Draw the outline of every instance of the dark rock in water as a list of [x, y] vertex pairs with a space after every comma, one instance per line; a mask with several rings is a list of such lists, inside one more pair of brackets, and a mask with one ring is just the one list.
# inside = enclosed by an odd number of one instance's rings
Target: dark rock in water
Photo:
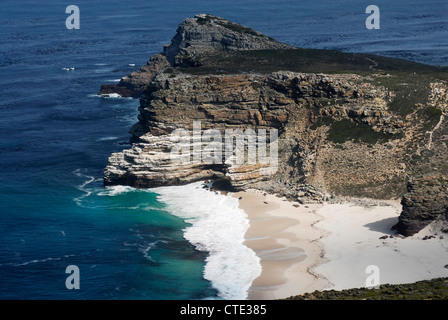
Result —
[[390, 236], [385, 235], [380, 237], [378, 238], [380, 239], [386, 239]]
[[[418, 232], [433, 221], [438, 220], [448, 221], [448, 177], [438, 173], [436, 174], [428, 175], [421, 177], [411, 179], [408, 183], [407, 188], [407, 192], [403, 197], [401, 202], [403, 209], [397, 224], [391, 227], [406, 236], [410, 236]], [[429, 239], [428, 235], [424, 240]]]

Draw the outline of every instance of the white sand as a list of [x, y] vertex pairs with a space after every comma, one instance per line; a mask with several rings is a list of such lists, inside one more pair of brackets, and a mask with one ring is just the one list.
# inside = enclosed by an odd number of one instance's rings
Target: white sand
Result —
[[387, 206], [364, 207], [347, 204], [321, 204], [299, 205], [283, 199], [254, 190], [232, 194], [236, 197], [241, 197], [240, 206], [248, 215], [250, 227], [246, 235], [246, 245], [254, 250], [260, 258], [263, 270], [261, 276], [254, 281], [249, 293], [249, 299], [273, 299], [286, 297], [316, 290], [353, 288], [366, 286], [366, 279], [371, 275], [365, 272], [369, 264], [379, 267], [379, 283], [407, 283], [444, 276], [448, 276], [448, 269], [443, 267], [448, 264], [448, 237], [445, 233], [443, 240], [439, 238], [440, 233], [434, 239], [422, 240], [423, 236], [436, 233], [430, 226], [412, 237], [404, 238], [398, 237], [378, 239], [383, 236], [396, 234], [390, 228], [397, 222], [401, 207], [399, 201], [390, 201]]
[[379, 268], [379, 284], [388, 283], [392, 284], [407, 283], [439, 277], [448, 277], [448, 269], [443, 267], [448, 264], [448, 237], [445, 233], [443, 239], [439, 239], [440, 232], [434, 239], [422, 240], [423, 236], [436, 233], [429, 226], [410, 238], [396, 237], [384, 239], [378, 239], [385, 235], [394, 235], [395, 231], [390, 230], [392, 226], [397, 223], [401, 207], [398, 201], [391, 202], [391, 206], [379, 206], [367, 208], [345, 204], [327, 204], [317, 212], [324, 218], [317, 225], [330, 233], [321, 240], [328, 261], [314, 269], [334, 285], [328, 288], [338, 290], [366, 286], [366, 279], [369, 275], [366, 271], [367, 266], [374, 265]]
[[273, 299], [282, 298], [304, 292], [325, 289], [329, 284], [325, 278], [316, 276], [312, 271], [313, 267], [321, 262], [322, 247], [318, 242], [323, 233], [313, 226], [321, 219], [315, 212], [323, 205], [317, 204], [295, 207], [299, 204], [271, 195], [266, 195], [262, 192], [254, 190], [233, 194], [237, 197], [241, 197], [240, 206], [248, 215], [250, 227], [246, 234], [246, 245], [254, 250], [261, 259], [262, 273], [252, 284], [249, 294], [249, 299]]

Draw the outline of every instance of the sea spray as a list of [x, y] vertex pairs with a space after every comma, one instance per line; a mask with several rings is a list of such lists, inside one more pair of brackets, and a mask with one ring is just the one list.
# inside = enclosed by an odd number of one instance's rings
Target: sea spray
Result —
[[198, 250], [208, 252], [204, 269], [204, 278], [210, 281], [219, 292], [219, 296], [225, 299], [247, 299], [248, 291], [254, 279], [261, 275], [261, 267], [260, 260], [253, 250], [244, 245], [244, 235], [249, 227], [249, 223], [246, 213], [238, 207], [238, 200], [230, 196], [219, 194], [203, 188], [201, 181], [184, 186], [161, 187], [152, 190], [160, 195], [157, 199], [165, 203], [172, 214], [182, 218], [191, 225], [184, 229], [184, 237], [194, 245]]

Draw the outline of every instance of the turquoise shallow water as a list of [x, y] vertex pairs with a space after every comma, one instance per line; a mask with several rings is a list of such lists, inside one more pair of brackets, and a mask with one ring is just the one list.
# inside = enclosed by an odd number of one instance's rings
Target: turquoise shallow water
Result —
[[[212, 289], [209, 282], [203, 279], [202, 272], [205, 253], [197, 251], [192, 245], [183, 238], [183, 230], [188, 224], [165, 209], [165, 205], [155, 200], [157, 195], [151, 192], [132, 189], [125, 192], [115, 194], [102, 188], [101, 183], [83, 175], [76, 171], [72, 180], [80, 179], [79, 189], [61, 191], [67, 196], [78, 196], [74, 198], [64, 198], [47, 188], [39, 188], [35, 195], [22, 194], [23, 205], [15, 204], [15, 208], [3, 208], [10, 216], [2, 216], [2, 245], [0, 265], [2, 287], [0, 293], [2, 298], [35, 299], [47, 298], [56, 299], [200, 299], [216, 296], [216, 290]], [[65, 288], [65, 268], [69, 265], [77, 265], [80, 270], [80, 282], [81, 290], [70, 291]]]
[[[177, 191], [158, 199], [156, 192], [123, 188], [105, 190], [102, 185], [103, 170], [111, 153], [128, 147], [129, 127], [136, 122], [138, 101], [130, 99], [103, 99], [95, 96], [101, 84], [110, 83], [135, 70], [170, 41], [179, 23], [185, 18], [204, 12], [224, 17], [251, 27], [277, 39], [297, 46], [383, 54], [433, 64], [447, 65], [447, 1], [376, 1], [381, 10], [381, 30], [367, 31], [364, 26], [366, 4], [359, 1], [201, 1], [116, 1], [77, 1], [81, 11], [81, 30], [65, 29], [65, 5], [55, 0], [42, 2], [4, 0], [0, 4], [0, 191], [0, 299], [220, 299], [223, 291], [232, 293], [232, 288], [220, 279], [219, 269], [227, 266], [215, 262], [225, 262], [240, 287], [254, 269], [253, 260], [247, 261], [238, 270], [231, 268], [238, 257], [237, 250], [228, 253], [222, 243], [203, 238], [197, 243], [188, 239], [186, 230], [197, 231], [203, 224], [194, 224], [195, 202], [190, 198], [173, 202]], [[77, 265], [80, 270], [80, 290], [67, 290], [65, 285], [67, 265]], [[242, 231], [243, 220], [234, 209], [234, 202], [223, 202], [215, 211], [225, 208], [236, 214], [240, 222], [226, 232]], [[200, 216], [205, 225], [212, 220], [201, 212]], [[206, 250], [214, 250], [211, 256]]]

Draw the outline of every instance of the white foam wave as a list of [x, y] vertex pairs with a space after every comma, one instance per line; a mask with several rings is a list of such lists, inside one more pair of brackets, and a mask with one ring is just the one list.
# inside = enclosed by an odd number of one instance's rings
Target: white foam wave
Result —
[[90, 93], [92, 94], [88, 94], [87, 97], [94, 98], [103, 98], [112, 99], [129, 100], [134, 100], [134, 98], [130, 97], [124, 97], [120, 95], [117, 93], [104, 94]]
[[98, 196], [114, 196], [118, 195], [131, 191], [135, 190], [135, 188], [127, 186], [119, 185], [115, 185], [117, 186], [112, 186], [106, 187], [104, 191], [98, 193]]
[[253, 250], [244, 245], [244, 236], [249, 226], [249, 222], [246, 213], [238, 207], [238, 200], [233, 197], [215, 193], [202, 188], [202, 183], [198, 182], [184, 186], [163, 187], [152, 189], [159, 194], [158, 199], [166, 204], [171, 213], [184, 219], [191, 225], [184, 230], [184, 237], [194, 245], [199, 250], [209, 252], [204, 270], [204, 278], [210, 281], [219, 292], [220, 296], [225, 299], [247, 299], [248, 291], [254, 279], [261, 275], [261, 267], [260, 260]]
[[132, 100], [135, 98], [129, 97], [124, 97], [117, 93], [107, 93], [105, 94], [98, 94], [97, 96], [102, 98], [115, 99]]
[[102, 95], [100, 95], [96, 93], [93, 93], [86, 95], [91, 98], [103, 98]]
[[82, 177], [86, 178], [86, 181], [85, 181], [77, 187], [77, 189], [83, 192], [84, 192], [84, 194], [80, 196], [73, 199], [76, 203], [78, 206], [82, 206], [82, 202], [84, 198], [88, 197], [92, 194], [92, 190], [87, 189], [86, 186], [96, 181], [101, 180], [92, 176], [88, 176], [82, 173], [80, 169], [78, 169], [72, 172], [78, 177]]
[[99, 141], [105, 141], [114, 140], [118, 139], [118, 137], [112, 136], [105, 136], [107, 137], [103, 137], [96, 140]]
[[105, 97], [106, 98], [121, 98], [122, 96], [120, 94], [116, 93], [109, 93], [107, 94], [102, 94], [101, 96]]
[[35, 259], [23, 262], [17, 263], [10, 263], [0, 264], [0, 266], [4, 266], [8, 265], [17, 267], [20, 266], [25, 266], [30, 264], [43, 263], [51, 261], [59, 261], [65, 258], [76, 256], [71, 254], [72, 255], [65, 255], [61, 257], [51, 257], [40, 259]]

